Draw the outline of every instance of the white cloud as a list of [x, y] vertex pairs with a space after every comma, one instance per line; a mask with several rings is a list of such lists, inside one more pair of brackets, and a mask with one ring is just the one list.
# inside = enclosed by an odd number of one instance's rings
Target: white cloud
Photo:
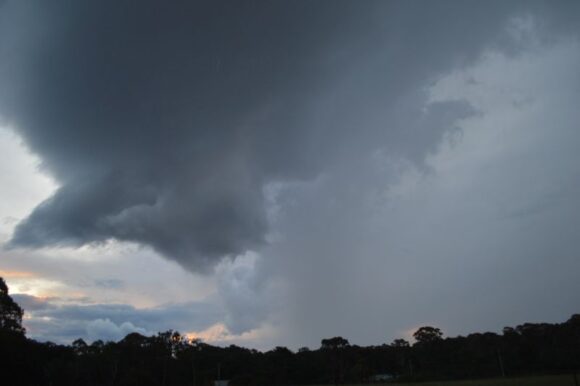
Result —
[[145, 335], [151, 335], [151, 333], [142, 328], [137, 327], [129, 322], [125, 322], [119, 325], [115, 324], [109, 319], [97, 319], [87, 324], [86, 330], [88, 338], [93, 341], [100, 339], [106, 341], [118, 341], [130, 333], [136, 332]]
[[29, 214], [32, 209], [43, 200], [51, 195], [57, 187], [54, 181], [46, 175], [40, 172], [40, 161], [27, 150], [20, 139], [11, 128], [0, 126], [0, 153], [2, 157], [0, 164], [0, 216], [0, 243], [7, 240], [17, 222]]

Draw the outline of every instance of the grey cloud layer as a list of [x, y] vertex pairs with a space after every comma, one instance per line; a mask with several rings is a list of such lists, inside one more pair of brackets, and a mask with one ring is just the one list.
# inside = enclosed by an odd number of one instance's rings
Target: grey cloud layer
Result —
[[[461, 102], [445, 102], [424, 113], [424, 87], [442, 72], [473, 61], [485, 47], [496, 46], [510, 51], [518, 48], [503, 32], [507, 21], [522, 8], [520, 2], [449, 2], [317, 1], [185, 2], [168, 5], [146, 0], [134, 4], [109, 1], [81, 2], [32, 2], [6, 1], [2, 7], [0, 46], [0, 115], [14, 126], [62, 187], [17, 226], [11, 246], [80, 245], [114, 238], [146, 244], [190, 269], [204, 269], [224, 255], [236, 255], [263, 245], [268, 229], [263, 188], [270, 182], [307, 179], [381, 148], [420, 164], [456, 119], [474, 113], [470, 107]], [[561, 7], [525, 2], [531, 13], [540, 10], [546, 15], [546, 25], [552, 25]], [[557, 28], [569, 28], [570, 20]]]
[[224, 319], [224, 310], [220, 306], [206, 302], [196, 302], [169, 304], [152, 308], [138, 309], [132, 306], [124, 304], [59, 304], [60, 299], [41, 299], [33, 296], [17, 294], [13, 298], [28, 312], [28, 317], [25, 323], [29, 335], [38, 339], [66, 343], [78, 338], [112, 340], [120, 339], [130, 332], [139, 332], [145, 334], [151, 334], [171, 329], [178, 330], [182, 332], [203, 330]]
[[[480, 113], [456, 122], [462, 130], [448, 136], [426, 162], [432, 169], [421, 169], [403, 160], [388, 158], [388, 153], [372, 155], [306, 186], [290, 187], [280, 194], [279, 232], [285, 237], [265, 251], [272, 264], [267, 268], [293, 283], [290, 304], [282, 318], [287, 339], [298, 346], [317, 344], [322, 336], [342, 335], [359, 344], [375, 344], [401, 337], [421, 325], [429, 324], [438, 326], [451, 335], [490, 330], [500, 331], [503, 326], [532, 321], [555, 321], [564, 319], [578, 311], [580, 284], [573, 276], [580, 270], [577, 244], [579, 221], [580, 164], [577, 150], [580, 145], [579, 114], [577, 103], [580, 81], [577, 71], [580, 61], [580, 40], [577, 33], [553, 45], [521, 45], [522, 55], [507, 55], [493, 51], [479, 62], [463, 71], [453, 71], [433, 88], [440, 101], [465, 97]], [[545, 37], [535, 28], [528, 31], [529, 40]]]

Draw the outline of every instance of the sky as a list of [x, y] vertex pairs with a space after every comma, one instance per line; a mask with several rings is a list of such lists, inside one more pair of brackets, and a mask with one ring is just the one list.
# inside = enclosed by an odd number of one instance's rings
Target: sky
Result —
[[419, 326], [434, 325], [449, 337], [531, 322], [562, 322], [579, 311], [580, 163], [580, 1], [224, 1], [156, 2], [3, 0], [0, 4], [0, 271], [14, 299], [25, 309], [24, 323], [28, 336], [41, 341], [118, 340], [132, 331], [148, 335], [171, 329], [216, 345], [236, 344], [266, 350], [277, 346], [317, 348], [324, 337], [343, 336], [356, 345], [377, 345], [409, 337]]

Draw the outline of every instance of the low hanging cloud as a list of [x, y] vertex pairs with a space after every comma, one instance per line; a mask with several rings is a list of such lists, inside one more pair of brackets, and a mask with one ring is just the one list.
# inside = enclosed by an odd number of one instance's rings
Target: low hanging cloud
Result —
[[264, 190], [272, 182], [308, 180], [379, 149], [420, 164], [457, 119], [476, 113], [468, 104], [458, 101], [442, 102], [423, 112], [427, 96], [425, 86], [450, 69], [471, 63], [488, 47], [517, 52], [517, 42], [506, 30], [511, 19], [522, 12], [545, 15], [545, 29], [569, 29], [575, 20], [563, 18], [560, 7], [541, 2], [440, 2], [435, 3], [326, 1], [309, 2], [255, 1], [198, 1], [167, 5], [148, 0], [133, 4], [114, 1], [80, 2], [5, 1], [1, 4], [0, 33], [0, 115], [21, 134], [28, 147], [42, 158], [42, 168], [56, 180], [60, 188], [18, 224], [10, 242], [11, 247], [77, 246], [114, 239], [142, 243], [191, 270], [206, 270], [224, 256], [234, 256], [263, 247], [270, 232]]
[[61, 343], [69, 343], [75, 339], [80, 338], [91, 340], [119, 340], [132, 331], [147, 335], [171, 329], [183, 332], [194, 331], [203, 331], [219, 323], [224, 319], [225, 311], [220, 305], [213, 302], [198, 302], [174, 303], [145, 308], [137, 308], [128, 304], [103, 304], [99, 303], [73, 304], [58, 298], [42, 298], [21, 294], [16, 294], [12, 297], [26, 310], [26, 316], [24, 322], [28, 335], [33, 338]]
[[87, 334], [90, 340], [94, 341], [99, 339], [107, 341], [118, 341], [130, 333], [135, 332], [145, 335], [151, 334], [146, 331], [145, 329], [136, 327], [131, 322], [125, 322], [119, 325], [114, 323], [108, 319], [97, 319], [87, 324]]

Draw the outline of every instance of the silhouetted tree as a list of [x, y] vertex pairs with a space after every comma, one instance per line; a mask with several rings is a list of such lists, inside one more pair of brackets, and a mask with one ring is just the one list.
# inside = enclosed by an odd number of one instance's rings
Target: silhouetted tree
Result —
[[22, 334], [25, 334], [25, 329], [22, 325], [23, 309], [10, 297], [8, 287], [3, 278], [0, 277], [0, 330], [6, 330]]
[[347, 339], [340, 337], [332, 337], [334, 338], [322, 339], [321, 344], [321, 348], [325, 350], [335, 350], [347, 347], [349, 346], [349, 343]]
[[395, 339], [391, 344], [392, 347], [401, 348], [406, 347], [410, 347], [410, 346], [409, 342], [404, 339]]
[[431, 343], [442, 339], [443, 335], [442, 331], [438, 328], [433, 327], [429, 326], [420, 327], [413, 335], [417, 343]]
[[96, 341], [89, 345], [80, 338], [69, 346], [37, 342], [26, 337], [19, 328], [22, 310], [9, 298], [6, 286], [2, 280], [2, 300], [13, 312], [3, 314], [3, 325], [11, 328], [0, 328], [0, 378], [2, 385], [19, 386], [73, 385], [78, 386], [181, 386], [185, 385], [208, 386], [214, 381], [220, 368], [222, 379], [230, 379], [232, 386], [266, 386], [355, 383], [368, 382], [375, 374], [396, 374], [400, 381], [446, 380], [534, 374], [572, 373], [580, 368], [580, 315], [573, 315], [568, 321], [559, 324], [529, 323], [504, 329], [503, 335], [488, 332], [442, 339], [443, 335], [439, 329], [432, 327], [422, 327], [414, 334], [418, 342], [411, 346], [406, 340], [398, 339], [389, 345], [362, 347], [351, 345], [345, 338], [337, 337], [322, 340], [320, 348], [312, 350], [302, 349], [295, 353], [283, 346], [264, 353], [237, 346], [217, 347], [196, 340], [188, 341], [177, 332], [171, 330], [149, 337], [136, 333], [131, 333], [117, 343]]
[[343, 380], [344, 376], [344, 357], [343, 352], [345, 348], [349, 347], [349, 343], [347, 339], [340, 337], [332, 337], [334, 338], [322, 339], [321, 344], [321, 350], [330, 352], [330, 359], [332, 374], [333, 383], [337, 385]]
[[72, 348], [76, 355], [84, 355], [88, 353], [88, 349], [89, 347], [84, 340], [79, 338], [72, 343]]

